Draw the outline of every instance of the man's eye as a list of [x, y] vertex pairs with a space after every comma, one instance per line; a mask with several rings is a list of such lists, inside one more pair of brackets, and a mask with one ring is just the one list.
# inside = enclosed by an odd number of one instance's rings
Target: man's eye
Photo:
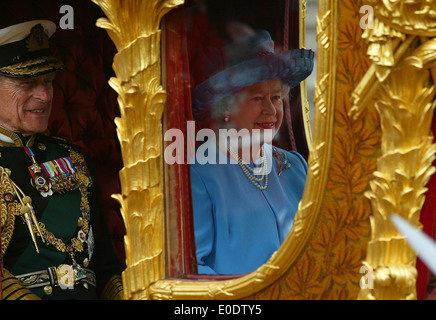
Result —
[[54, 80], [54, 76], [49, 76], [51, 77], [48, 77], [45, 79], [44, 80], [45, 83], [52, 83]]
[[21, 82], [21, 84], [22, 86], [27, 88], [33, 86], [33, 82], [29, 81], [25, 81]]

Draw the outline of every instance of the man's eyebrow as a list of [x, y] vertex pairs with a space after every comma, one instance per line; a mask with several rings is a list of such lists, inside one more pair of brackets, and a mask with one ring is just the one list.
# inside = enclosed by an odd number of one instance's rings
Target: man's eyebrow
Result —
[[19, 83], [32, 82], [35, 80], [32, 78], [15, 78], [19, 81], [16, 81]]

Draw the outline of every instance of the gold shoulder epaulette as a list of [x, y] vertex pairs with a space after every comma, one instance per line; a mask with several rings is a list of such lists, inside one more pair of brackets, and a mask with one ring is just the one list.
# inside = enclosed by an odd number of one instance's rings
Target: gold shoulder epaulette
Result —
[[113, 275], [107, 283], [101, 295], [101, 299], [104, 300], [124, 300], [124, 294], [122, 280], [120, 275]]

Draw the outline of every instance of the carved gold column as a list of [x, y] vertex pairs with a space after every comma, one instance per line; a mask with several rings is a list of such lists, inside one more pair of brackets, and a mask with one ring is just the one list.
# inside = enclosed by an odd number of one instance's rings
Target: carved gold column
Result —
[[358, 115], [371, 99], [375, 99], [375, 107], [379, 113], [382, 132], [381, 154], [367, 196], [371, 201], [373, 212], [371, 219], [372, 236], [368, 246], [365, 264], [373, 269], [374, 273], [368, 276], [373, 279], [373, 288], [362, 289], [359, 294], [359, 299], [416, 299], [416, 255], [408, 246], [406, 240], [395, 228], [389, 219], [392, 213], [398, 214], [414, 225], [420, 227], [420, 213], [425, 199], [426, 185], [430, 177], [436, 171], [432, 164], [436, 150], [431, 131], [431, 126], [435, 105], [435, 91], [436, 41], [434, 28], [436, 24], [436, 1], [369, 1], [375, 8], [374, 29], [367, 29], [364, 35], [368, 42], [368, 54], [374, 63], [353, 93], [354, 105], [351, 114]]
[[118, 51], [115, 57], [113, 66], [116, 76], [110, 80], [110, 84], [118, 94], [121, 117], [115, 120], [125, 168], [120, 171], [122, 194], [113, 196], [119, 201], [127, 232], [125, 243], [127, 268], [123, 274], [124, 291], [127, 299], [147, 299], [150, 284], [165, 277], [164, 232], [164, 215], [162, 149], [162, 116], [167, 95], [161, 84], [161, 74], [160, 45], [161, 33], [159, 26], [162, 16], [175, 7], [183, 3], [183, 0], [93, 0], [103, 11], [108, 19], [98, 19], [97, 25], [107, 30]]

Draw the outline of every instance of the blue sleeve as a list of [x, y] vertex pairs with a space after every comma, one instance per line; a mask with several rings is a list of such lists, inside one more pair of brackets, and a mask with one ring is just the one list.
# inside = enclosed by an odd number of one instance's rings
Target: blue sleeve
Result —
[[213, 250], [213, 246], [215, 233], [212, 204], [211, 199], [204, 183], [199, 174], [192, 165], [191, 168], [191, 182], [194, 217], [194, 225], [198, 271], [199, 274], [217, 274], [211, 267], [207, 265], [206, 260]]
[[293, 162], [297, 162], [298, 164], [296, 165], [300, 165], [303, 169], [306, 175], [308, 171], [308, 166], [306, 161], [303, 156], [301, 156], [298, 152], [294, 151], [290, 151], [289, 153], [291, 153]]

